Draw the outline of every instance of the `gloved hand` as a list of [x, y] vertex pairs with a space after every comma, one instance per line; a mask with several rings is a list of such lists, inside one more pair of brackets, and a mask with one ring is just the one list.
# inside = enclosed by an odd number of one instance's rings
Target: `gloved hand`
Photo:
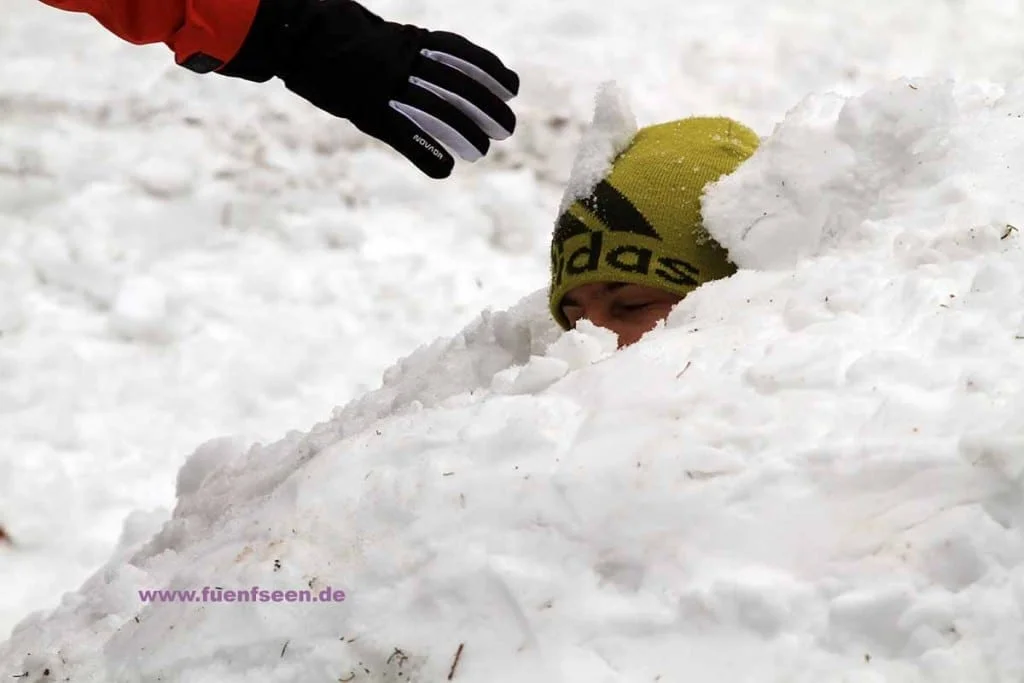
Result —
[[239, 53], [219, 71], [223, 74], [261, 82], [278, 75], [289, 89], [329, 113], [350, 120], [360, 130], [389, 144], [432, 178], [446, 178], [455, 166], [452, 152], [471, 162], [487, 154], [491, 139], [502, 140], [513, 133], [517, 119], [506, 103], [518, 93], [519, 79], [495, 55], [456, 34], [387, 22], [351, 0], [261, 0], [255, 20]]

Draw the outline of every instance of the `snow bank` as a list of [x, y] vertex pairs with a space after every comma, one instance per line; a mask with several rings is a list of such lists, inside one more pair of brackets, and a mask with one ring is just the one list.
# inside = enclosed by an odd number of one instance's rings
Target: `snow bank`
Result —
[[[389, 372], [383, 386], [308, 433], [246, 451], [229, 441], [208, 443], [182, 469], [174, 517], [146, 541], [147, 519], [135, 519], [118, 554], [53, 614], [25, 620], [0, 652], [1, 672], [24, 681], [654, 681], [1017, 681], [1024, 662], [1024, 442], [1024, 361], [1018, 192], [1024, 175], [1021, 89], [898, 82], [853, 99], [813, 98], [794, 110], [754, 158], [707, 197], [709, 228], [733, 249], [744, 270], [691, 294], [644, 342], [617, 353], [609, 333], [591, 328], [559, 335], [546, 317], [542, 291], [508, 312], [486, 315], [456, 338], [422, 349]], [[340, 604], [141, 604], [139, 589], [343, 589]]]
[[765, 134], [808, 92], [856, 93], [903, 74], [1004, 81], [1024, 74], [1020, 34], [1024, 5], [1006, 0], [864, 0], [729, 0], [696, 3], [664, 0], [594, 4], [591, 0], [430, 0], [372, 0], [373, 10], [390, 19], [461, 32], [495, 51], [522, 75], [518, 131], [477, 165], [462, 164], [450, 180], [433, 184], [393, 151], [309, 106], [281, 86], [199, 76], [174, 66], [165, 46], [136, 47], [119, 42], [84, 15], [53, 10], [36, 0], [4, 0], [0, 21], [0, 446], [0, 521], [14, 542], [0, 547], [0, 639], [31, 610], [55, 606], [62, 591], [74, 589], [109, 558], [129, 510], [174, 505], [174, 474], [197, 444], [222, 433], [265, 441], [310, 424], [379, 385], [381, 372], [425, 341], [454, 334], [485, 307], [505, 309], [545, 279], [549, 229], [599, 82], [612, 79], [627, 86], [640, 123], [711, 113], [732, 116]]

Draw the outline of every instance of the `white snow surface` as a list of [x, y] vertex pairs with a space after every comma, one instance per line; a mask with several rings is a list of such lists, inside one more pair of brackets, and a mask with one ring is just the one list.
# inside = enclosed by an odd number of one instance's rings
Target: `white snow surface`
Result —
[[[90, 21], [25, 0], [6, 0], [0, 25], [0, 523], [0, 637], [33, 609], [60, 607], [28, 618], [0, 649], [0, 673], [24, 680], [445, 680], [462, 642], [453, 680], [515, 680], [1018, 681], [1024, 662], [1020, 403], [1020, 290], [1021, 6], [1004, 0], [856, 2], [829, 0], [617, 3], [593, 12], [593, 3], [380, 0], [369, 5], [389, 18], [464, 32], [499, 52], [523, 77], [518, 133], [445, 183], [429, 182], [402, 159], [279, 88], [197, 76], [173, 66], [165, 48], [124, 46]], [[592, 328], [558, 337], [540, 292], [499, 313], [546, 282], [547, 238], [598, 84], [612, 78], [624, 86], [641, 125], [691, 115], [733, 115], [771, 138], [750, 162], [711, 192], [705, 207], [710, 228], [744, 268], [736, 277], [700, 289], [642, 344], [614, 354], [610, 335]], [[341, 605], [141, 604], [137, 589], [252, 586], [291, 589], [331, 584], [349, 595]]]
[[[1024, 88], [972, 84], [900, 80], [854, 97], [811, 97], [790, 113], [747, 167], [715, 187], [707, 201], [709, 230], [739, 247], [744, 269], [689, 296], [642, 342], [616, 353], [613, 335], [589, 325], [562, 335], [548, 322], [543, 290], [505, 312], [484, 314], [457, 336], [422, 348], [386, 372], [383, 385], [308, 432], [251, 448], [226, 438], [203, 445], [180, 471], [174, 516], [150, 539], [143, 530], [155, 520], [133, 519], [115, 556], [52, 614], [23, 620], [0, 655], [24, 681], [400, 681], [720, 681], [731, 682], [1018, 681], [1024, 666], [1024, 339], [1024, 259], [1014, 187], [1024, 180]], [[142, 604], [138, 590], [214, 587], [342, 588], [344, 603]]]
[[559, 216], [565, 212], [573, 202], [588, 196], [602, 179], [609, 173], [615, 160], [629, 145], [639, 129], [626, 92], [616, 83], [609, 82], [601, 85], [595, 99], [595, 111], [590, 125], [583, 134], [558, 211]]

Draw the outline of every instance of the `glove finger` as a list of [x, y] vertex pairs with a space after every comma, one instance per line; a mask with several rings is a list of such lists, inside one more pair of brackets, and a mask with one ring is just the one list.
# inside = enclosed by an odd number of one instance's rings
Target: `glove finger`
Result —
[[484, 86], [466, 75], [442, 64], [427, 60], [422, 60], [417, 65], [411, 82], [427, 89], [445, 101], [455, 106], [467, 116], [492, 139], [501, 140], [508, 138], [515, 129], [516, 117], [510, 107]]
[[490, 140], [478, 126], [455, 106], [449, 103], [423, 86], [410, 82], [404, 93], [391, 103], [392, 107], [404, 114], [425, 132], [435, 138], [464, 160], [474, 162], [486, 154], [490, 146]]
[[457, 34], [441, 31], [432, 31], [424, 39], [421, 54], [428, 58], [458, 70], [482, 84], [504, 101], [508, 101], [518, 94], [520, 85], [519, 77], [515, 72], [507, 68], [497, 56]]
[[395, 107], [396, 103], [392, 102], [391, 107], [382, 113], [373, 129], [359, 126], [364, 132], [383, 141], [404, 156], [429, 177], [436, 179], [442, 179], [451, 175], [455, 162], [453, 157], [440, 142], [428, 133], [405, 113]]
[[400, 113], [419, 128], [423, 134], [437, 139], [449, 150], [464, 160], [474, 162], [480, 159], [487, 151], [482, 152], [463, 135], [439, 118], [423, 110], [398, 101], [392, 101], [390, 104], [393, 109]]

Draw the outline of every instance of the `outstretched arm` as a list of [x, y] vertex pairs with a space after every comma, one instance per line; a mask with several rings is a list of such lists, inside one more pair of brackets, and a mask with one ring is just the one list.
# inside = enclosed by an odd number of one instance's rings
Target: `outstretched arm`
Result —
[[61, 9], [86, 13], [92, 16], [109, 30], [123, 39], [136, 44], [165, 42], [175, 53], [177, 63], [183, 64], [196, 55], [206, 55], [222, 63], [228, 62], [237, 54], [251, 27], [259, 4], [258, 0], [41, 0], [47, 4]]
[[326, 112], [349, 120], [365, 133], [390, 145], [432, 178], [442, 178], [451, 174], [455, 155], [472, 162], [487, 154], [491, 140], [505, 139], [515, 130], [516, 116], [506, 103], [518, 93], [519, 79], [497, 56], [457, 34], [386, 21], [352, 0], [42, 0], [57, 8], [88, 13], [117, 35], [135, 44], [164, 42], [174, 50], [177, 63], [197, 73], [216, 71], [222, 75], [260, 82], [279, 76], [289, 89]]

